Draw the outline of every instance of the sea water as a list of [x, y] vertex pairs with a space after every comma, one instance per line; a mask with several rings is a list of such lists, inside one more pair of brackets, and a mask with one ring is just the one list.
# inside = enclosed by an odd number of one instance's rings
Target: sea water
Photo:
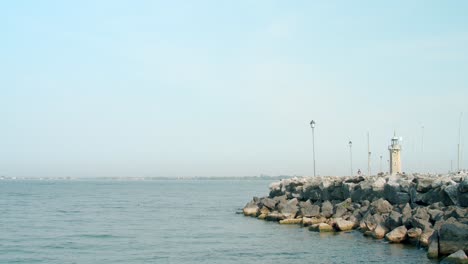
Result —
[[327, 234], [312, 232], [298, 226], [286, 226], [236, 214], [253, 196], [267, 196], [270, 181], [260, 180], [148, 180], [142, 181], [120, 180], [1, 180], [0, 185], [0, 263], [49, 263], [53, 264], [78, 263], [307, 263], [433, 263], [426, 258], [426, 252], [414, 247], [397, 244], [389, 244], [384, 241], [367, 238], [357, 231], [345, 233]]

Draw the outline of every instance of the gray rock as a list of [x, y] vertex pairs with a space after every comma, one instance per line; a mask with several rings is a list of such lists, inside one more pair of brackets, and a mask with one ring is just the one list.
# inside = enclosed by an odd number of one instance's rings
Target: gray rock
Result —
[[389, 216], [386, 220], [386, 225], [392, 230], [402, 225], [402, 214], [399, 213], [395, 211], [392, 211]]
[[277, 211], [273, 211], [269, 213], [268, 214], [265, 219], [265, 220], [270, 221], [278, 221], [286, 219], [286, 217], [282, 214]]
[[400, 226], [394, 229], [390, 232], [385, 235], [385, 238], [389, 241], [393, 243], [400, 243], [406, 239], [407, 233], [407, 228], [404, 226]]
[[445, 186], [447, 187], [443, 188], [444, 191], [450, 199], [453, 204], [456, 205], [458, 204], [458, 190], [457, 185], [451, 185], [449, 186]]
[[339, 204], [335, 207], [334, 212], [334, 213], [333, 217], [337, 218], [341, 217], [346, 213], [348, 212], [347, 207], [346, 209], [345, 205]]
[[300, 203], [300, 211], [303, 217], [314, 217], [319, 216], [320, 212], [320, 206], [313, 204], [312, 205], [310, 201], [308, 201]]
[[457, 252], [453, 253], [447, 257], [443, 259], [440, 263], [443, 264], [460, 264], [464, 263], [464, 264], [468, 263], [468, 258], [464, 251], [462, 250], [458, 250]]
[[275, 209], [276, 203], [276, 201], [270, 198], [262, 198], [260, 201], [261, 205], [262, 203], [263, 205], [271, 210]]
[[423, 247], [428, 247], [430, 241], [429, 240], [432, 235], [433, 235], [434, 231], [434, 229], [428, 228], [427, 229], [423, 231], [419, 238], [419, 245]]
[[295, 218], [296, 215], [298, 211], [298, 206], [297, 208], [298, 203], [298, 199], [296, 198], [290, 200], [285, 204], [279, 204], [282, 206], [278, 206], [279, 211], [287, 218]]
[[461, 193], [468, 193], [468, 177], [466, 177], [459, 183], [458, 187], [458, 191]]
[[438, 232], [434, 232], [432, 236], [429, 239], [429, 244], [428, 248], [427, 257], [431, 259], [436, 258], [438, 258], [439, 254], [439, 246], [438, 242], [439, 240], [438, 236]]
[[243, 209], [243, 214], [246, 216], [254, 216], [254, 218], [258, 214], [260, 209], [259, 208], [255, 201], [250, 201], [252, 202], [247, 203], [245, 207]]
[[352, 230], [354, 228], [355, 224], [354, 222], [341, 219], [338, 219], [336, 222], [336, 228], [340, 231], [345, 231]]
[[441, 219], [443, 219], [444, 213], [444, 212], [438, 209], [430, 209], [429, 208], [428, 213], [430, 216], [430, 221], [435, 222]]
[[321, 215], [327, 218], [331, 217], [333, 213], [333, 206], [331, 202], [330, 201], [326, 201], [322, 203], [321, 211]]
[[418, 178], [417, 181], [417, 186], [416, 188], [417, 192], [425, 193], [431, 189], [431, 186], [434, 180], [434, 178], [431, 178], [426, 177], [422, 178]]
[[468, 207], [468, 192], [464, 192], [466, 193], [459, 193], [458, 197], [458, 201], [459, 205], [464, 207]]
[[393, 207], [388, 201], [381, 198], [371, 203], [371, 209], [373, 213], [389, 213], [392, 211]]
[[448, 223], [444, 224], [440, 227], [439, 234], [439, 254], [444, 255], [452, 254], [460, 249], [465, 250], [463, 251], [468, 251], [468, 226], [460, 223], [456, 222], [454, 223]]
[[410, 206], [408, 203], [403, 207], [402, 212], [402, 222], [405, 226], [409, 226], [410, 224], [409, 220], [412, 218], [412, 211]]

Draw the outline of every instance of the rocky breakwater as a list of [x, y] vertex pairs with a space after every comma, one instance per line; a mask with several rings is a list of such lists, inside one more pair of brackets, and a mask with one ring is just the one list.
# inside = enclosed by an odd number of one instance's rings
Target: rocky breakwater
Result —
[[452, 258], [464, 259], [468, 249], [468, 174], [436, 175], [404, 174], [402, 175], [390, 175], [343, 177], [309, 177], [286, 179], [271, 183], [269, 195], [261, 198], [255, 197], [243, 208], [244, 215], [271, 221], [277, 221], [282, 224], [299, 224], [303, 226], [308, 226], [311, 231], [327, 232], [346, 231], [356, 229], [361, 231], [364, 235], [373, 237], [377, 239], [385, 239], [392, 243], [408, 243], [427, 248], [429, 258], [438, 258], [452, 254]]

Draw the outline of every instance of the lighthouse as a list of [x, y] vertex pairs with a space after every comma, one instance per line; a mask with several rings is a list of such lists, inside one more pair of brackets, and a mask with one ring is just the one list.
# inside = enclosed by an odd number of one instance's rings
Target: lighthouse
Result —
[[395, 133], [391, 140], [391, 144], [388, 149], [389, 149], [390, 155], [390, 173], [393, 174], [401, 173], [401, 148], [400, 141], [401, 143], [401, 138], [396, 137]]

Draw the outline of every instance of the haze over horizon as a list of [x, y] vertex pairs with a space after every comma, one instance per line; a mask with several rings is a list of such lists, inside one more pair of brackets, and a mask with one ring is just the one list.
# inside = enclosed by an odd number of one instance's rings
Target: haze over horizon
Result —
[[448, 172], [452, 161], [456, 170], [460, 113], [463, 112], [462, 141], [462, 168], [468, 168], [468, 154], [465, 146], [468, 126], [468, 1], [393, 1], [389, 2], [303, 1], [292, 2], [268, 1], [5, 1], [0, 4], [0, 73], [0, 176], [21, 177], [141, 177], [289, 175], [312, 175], [312, 139], [309, 121], [316, 120], [315, 134], [317, 175], [349, 175], [349, 140], [353, 141], [353, 169], [367, 171], [367, 131], [370, 135], [373, 174], [379, 170], [379, 156], [383, 155], [383, 167], [387, 172], [388, 146], [394, 132], [403, 138], [402, 167], [405, 172]]

